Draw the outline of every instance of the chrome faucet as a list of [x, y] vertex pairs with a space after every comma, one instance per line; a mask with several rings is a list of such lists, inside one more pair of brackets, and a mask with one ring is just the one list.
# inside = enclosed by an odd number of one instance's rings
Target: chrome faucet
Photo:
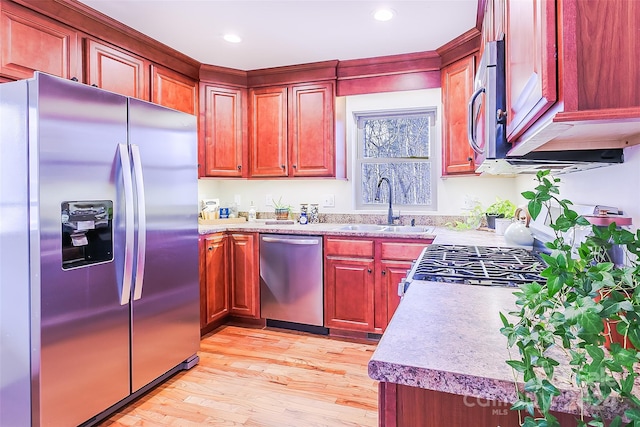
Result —
[[380, 201], [380, 190], [382, 182], [387, 181], [389, 202], [387, 223], [390, 225], [394, 223], [394, 219], [392, 205], [392, 187], [390, 182], [388, 178], [383, 177], [378, 181], [376, 194], [375, 201]]

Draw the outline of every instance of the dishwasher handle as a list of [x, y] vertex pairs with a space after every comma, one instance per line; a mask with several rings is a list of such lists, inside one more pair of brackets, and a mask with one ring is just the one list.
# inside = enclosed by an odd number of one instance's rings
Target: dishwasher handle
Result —
[[262, 241], [269, 243], [282, 243], [296, 245], [320, 245], [320, 239], [289, 239], [273, 237], [263, 236]]

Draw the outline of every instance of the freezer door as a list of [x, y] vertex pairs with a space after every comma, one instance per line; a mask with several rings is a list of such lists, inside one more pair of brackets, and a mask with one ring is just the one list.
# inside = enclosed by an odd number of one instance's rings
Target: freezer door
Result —
[[197, 150], [196, 117], [139, 100], [129, 99], [129, 139], [137, 191], [136, 202], [139, 206], [136, 228], [138, 255], [136, 259], [136, 274], [132, 315], [132, 388], [134, 392], [195, 354], [199, 348], [199, 302], [197, 206]]
[[121, 305], [122, 263], [125, 235], [124, 231], [122, 183], [118, 145], [127, 141], [127, 101], [124, 97], [85, 85], [42, 74], [30, 83], [30, 132], [29, 143], [31, 208], [30, 213], [31, 241], [32, 347], [41, 351], [33, 357], [34, 425], [59, 426], [79, 425], [130, 394], [129, 335], [129, 304]]

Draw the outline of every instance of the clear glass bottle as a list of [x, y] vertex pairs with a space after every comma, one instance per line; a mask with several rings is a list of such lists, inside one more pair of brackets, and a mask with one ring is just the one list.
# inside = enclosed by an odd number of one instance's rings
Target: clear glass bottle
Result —
[[248, 221], [251, 222], [255, 222], [257, 217], [256, 209], [255, 208], [254, 203], [252, 200], [251, 203], [248, 213]]

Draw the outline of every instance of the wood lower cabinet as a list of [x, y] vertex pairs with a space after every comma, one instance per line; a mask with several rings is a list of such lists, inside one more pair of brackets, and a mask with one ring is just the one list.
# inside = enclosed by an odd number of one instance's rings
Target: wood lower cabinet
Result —
[[233, 233], [221, 232], [201, 236], [199, 241], [200, 249], [200, 308], [201, 330], [204, 334], [214, 328], [230, 315], [259, 319], [259, 270], [258, 237], [257, 233]]
[[443, 117], [447, 118], [443, 122], [443, 166], [442, 171], [443, 175], [452, 175], [471, 174], [475, 173], [474, 153], [469, 144], [467, 135], [468, 129], [468, 103], [473, 91], [475, 68], [475, 55], [470, 55], [442, 69], [442, 89]]
[[325, 236], [324, 244], [325, 260], [325, 327], [344, 330], [383, 333], [400, 301], [397, 292], [398, 283], [406, 275], [411, 263], [430, 242], [404, 239], [365, 239], [330, 236]]
[[198, 110], [198, 82], [172, 70], [158, 65], [151, 65], [151, 102], [170, 108], [190, 114], [196, 115]]
[[203, 114], [201, 114], [201, 140], [199, 153], [200, 175], [211, 177], [246, 177], [248, 173], [247, 163], [248, 149], [245, 129], [246, 121], [244, 111], [246, 107], [246, 89], [216, 86], [205, 84], [201, 86], [201, 101]]
[[[387, 261], [382, 260], [381, 264], [382, 286], [379, 288], [383, 290], [387, 293], [381, 297], [381, 303], [380, 316], [382, 319], [380, 329], [385, 329], [393, 316], [401, 300], [398, 294], [398, 286], [402, 279], [406, 277], [408, 271], [412, 266], [411, 262]], [[385, 300], [386, 302], [386, 310], [383, 311]], [[412, 258], [417, 259], [417, 256]]]
[[88, 39], [85, 43], [85, 82], [103, 89], [123, 95], [145, 100], [149, 100], [149, 82], [148, 63], [144, 59], [130, 53], [94, 40]]
[[200, 254], [201, 320], [201, 329], [214, 322], [220, 320], [229, 315], [230, 310], [229, 287], [229, 253], [228, 238], [225, 233], [216, 233], [205, 237], [201, 237], [200, 242], [201, 247]]
[[75, 77], [81, 80], [80, 37], [78, 32], [72, 28], [11, 2], [3, 0], [0, 4], [0, 74], [17, 80], [32, 77], [35, 71], [40, 71], [67, 79]]
[[258, 233], [229, 233], [230, 257], [230, 313], [233, 315], [258, 319], [260, 315], [259, 280], [259, 268]]
[[359, 331], [374, 331], [374, 259], [343, 259], [331, 257], [327, 257], [325, 264], [325, 327]]
[[[520, 425], [518, 412], [510, 410], [511, 404], [504, 402], [447, 393], [403, 385], [381, 382], [379, 386], [379, 427], [418, 427], [467, 426], [481, 427], [514, 426]], [[577, 425], [573, 415], [553, 412], [563, 427], [573, 427]]]
[[376, 290], [376, 317], [375, 328], [376, 332], [383, 332], [386, 328], [401, 301], [398, 295], [398, 285], [402, 279], [406, 277], [409, 269], [411, 268], [412, 262], [416, 260], [422, 251], [431, 241], [421, 241], [417, 242], [405, 239], [379, 239], [376, 244], [376, 271], [378, 272], [376, 278], [377, 283]]

